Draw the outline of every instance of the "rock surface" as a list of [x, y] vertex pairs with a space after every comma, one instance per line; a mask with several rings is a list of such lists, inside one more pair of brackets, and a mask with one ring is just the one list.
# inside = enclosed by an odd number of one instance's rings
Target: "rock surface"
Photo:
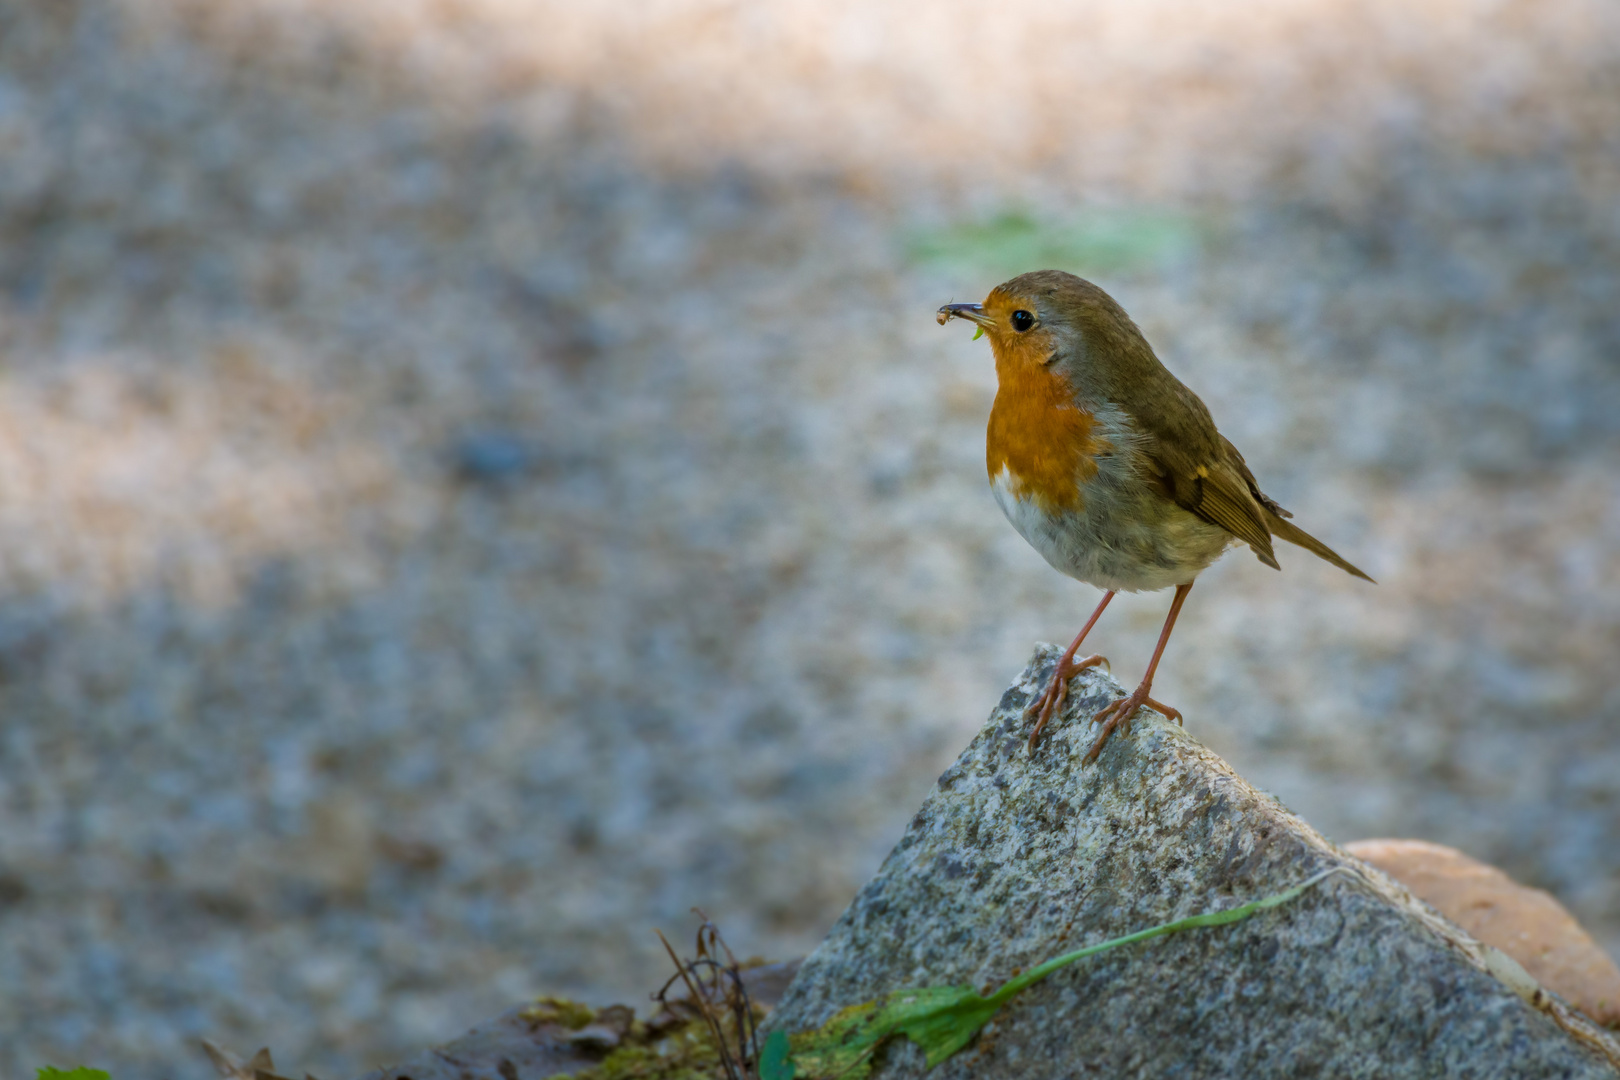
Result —
[[1417, 840], [1371, 839], [1345, 844], [1347, 851], [1390, 875], [1476, 938], [1512, 956], [1538, 983], [1566, 998], [1593, 1020], [1609, 1028], [1620, 1027], [1620, 968], [1551, 893], [1519, 884], [1500, 870], [1447, 846]]
[[[983, 990], [1059, 953], [1178, 918], [1271, 895], [1335, 864], [1351, 868], [1291, 903], [1233, 926], [1194, 931], [1115, 950], [1061, 971], [1014, 1000], [967, 1049], [938, 1068], [938, 1077], [1198, 1076], [1612, 1077], [1620, 1061], [1620, 1046], [1536, 984], [1512, 961], [1441, 918], [1395, 882], [1351, 858], [1181, 730], [1156, 714], [1141, 713], [1132, 736], [1112, 739], [1095, 767], [1079, 767], [1093, 734], [1082, 720], [1124, 691], [1108, 675], [1093, 671], [1075, 680], [1069, 706], [1036, 755], [1025, 753], [1021, 710], [1051, 670], [1057, 650], [1043, 646], [958, 762], [946, 771], [888, 859], [804, 965], [770, 1023], [794, 1032], [821, 1024], [838, 1010], [904, 987], [971, 984]], [[904, 1040], [892, 1040], [875, 1061], [875, 1076], [913, 1076], [923, 1072], [921, 1053]]]

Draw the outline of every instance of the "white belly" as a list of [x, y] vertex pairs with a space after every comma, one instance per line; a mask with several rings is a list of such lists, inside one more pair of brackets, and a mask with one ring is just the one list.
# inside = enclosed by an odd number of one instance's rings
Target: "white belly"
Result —
[[1107, 590], [1152, 591], [1189, 582], [1217, 558], [1234, 539], [1228, 532], [1186, 511], [1148, 488], [1126, 471], [1130, 467], [1118, 457], [1098, 461], [1102, 471], [1082, 485], [1082, 507], [1050, 515], [1031, 498], [1017, 496], [1006, 469], [991, 480], [992, 493], [1013, 527], [1057, 570], [1076, 579]]

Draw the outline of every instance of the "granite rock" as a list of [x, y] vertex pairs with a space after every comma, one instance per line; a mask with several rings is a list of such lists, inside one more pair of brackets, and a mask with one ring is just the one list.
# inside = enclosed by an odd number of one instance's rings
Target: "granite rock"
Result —
[[[1035, 755], [1025, 750], [1022, 710], [1050, 672], [1057, 650], [1043, 646], [959, 760], [945, 772], [878, 873], [807, 960], [769, 1023], [792, 1032], [818, 1026], [840, 1009], [906, 987], [971, 984], [984, 990], [1053, 955], [1150, 926], [1268, 896], [1332, 866], [1348, 868], [1291, 903], [1235, 925], [1192, 931], [1108, 952], [1065, 969], [1017, 997], [965, 1050], [937, 1068], [940, 1080], [969, 1076], [1032, 1078], [1079, 1076], [1613, 1077], [1620, 1060], [1617, 1044], [1495, 949], [1478, 942], [1391, 879], [1346, 854], [1174, 724], [1151, 712], [1140, 713], [1130, 736], [1113, 738], [1094, 767], [1079, 765], [1093, 737], [1085, 719], [1124, 692], [1109, 675], [1093, 670], [1074, 680], [1069, 705]], [[874, 1076], [921, 1075], [921, 1052], [898, 1038], [879, 1051]]]

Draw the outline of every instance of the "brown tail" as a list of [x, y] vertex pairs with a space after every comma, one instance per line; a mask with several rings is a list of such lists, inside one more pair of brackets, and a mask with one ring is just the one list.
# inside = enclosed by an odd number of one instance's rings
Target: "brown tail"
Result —
[[1309, 551], [1352, 575], [1376, 584], [1370, 576], [1344, 559], [1326, 545], [1287, 520], [1267, 510], [1267, 522], [1273, 535]]

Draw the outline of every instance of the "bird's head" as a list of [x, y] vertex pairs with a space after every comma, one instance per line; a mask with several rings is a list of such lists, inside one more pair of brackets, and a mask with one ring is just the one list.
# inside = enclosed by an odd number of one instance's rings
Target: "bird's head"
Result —
[[952, 303], [938, 308], [937, 321], [942, 325], [956, 317], [976, 324], [975, 336], [988, 335], [1001, 377], [1041, 368], [1070, 380], [1077, 388], [1102, 387], [1112, 381], [1113, 368], [1144, 353], [1155, 367], [1150, 347], [1125, 311], [1103, 289], [1077, 276], [1058, 270], [1040, 270], [1015, 277], [993, 289], [982, 304]]

